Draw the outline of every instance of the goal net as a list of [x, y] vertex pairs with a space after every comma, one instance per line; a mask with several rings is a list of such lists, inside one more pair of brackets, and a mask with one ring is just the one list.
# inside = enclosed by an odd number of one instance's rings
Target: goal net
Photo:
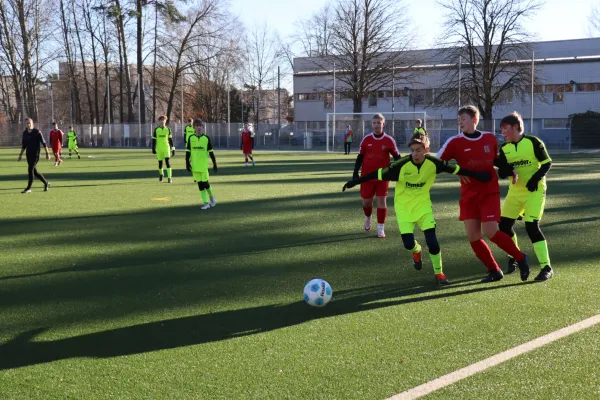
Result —
[[[426, 130], [431, 143], [431, 151], [436, 152], [440, 147], [440, 138], [442, 121], [440, 116], [429, 115], [424, 111], [417, 111], [413, 112], [385, 112], [381, 113], [385, 118], [385, 123], [384, 132], [393, 137], [400, 149], [405, 148], [411, 137], [415, 129], [417, 119], [423, 121], [423, 126]], [[353, 135], [352, 151], [357, 152], [361, 141], [365, 136], [372, 132], [371, 125], [371, 119], [376, 112], [368, 113], [327, 113], [326, 128], [326, 151], [331, 152], [339, 152], [344, 151], [344, 145], [346, 133], [349, 127], [352, 129]]]

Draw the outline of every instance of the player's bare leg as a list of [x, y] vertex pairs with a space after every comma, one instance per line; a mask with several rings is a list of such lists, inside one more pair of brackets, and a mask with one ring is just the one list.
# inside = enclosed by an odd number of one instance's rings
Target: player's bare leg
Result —
[[378, 230], [377, 228], [379, 238], [385, 238], [386, 236], [384, 230], [384, 226], [387, 213], [387, 196], [376, 196], [377, 206], [377, 212]]
[[371, 228], [371, 219], [373, 206], [373, 202], [374, 198], [372, 197], [368, 199], [363, 199], [363, 209], [365, 216], [364, 230], [368, 232]]

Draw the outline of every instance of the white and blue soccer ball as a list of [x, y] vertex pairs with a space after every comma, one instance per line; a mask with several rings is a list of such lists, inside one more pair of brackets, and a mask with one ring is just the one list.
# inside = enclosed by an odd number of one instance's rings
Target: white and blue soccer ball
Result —
[[317, 278], [313, 279], [306, 284], [304, 288], [304, 298], [305, 302], [311, 306], [316, 307], [323, 307], [328, 304], [332, 297], [333, 292], [331, 287], [327, 281]]

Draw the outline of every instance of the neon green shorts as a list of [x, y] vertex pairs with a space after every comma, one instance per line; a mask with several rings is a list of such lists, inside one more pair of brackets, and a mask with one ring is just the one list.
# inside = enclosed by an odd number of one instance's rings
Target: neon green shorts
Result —
[[193, 177], [195, 182], [208, 182], [209, 178], [209, 174], [208, 170], [204, 170], [206, 171], [192, 171]]
[[522, 212], [523, 214], [525, 222], [531, 222], [535, 220], [540, 221], [543, 215], [545, 205], [546, 195], [545, 191], [539, 190], [538, 191], [519, 194], [514, 194], [509, 191], [502, 207], [501, 216], [506, 218], [517, 219]]
[[414, 233], [414, 229], [416, 224], [418, 224], [421, 231], [434, 228], [436, 227], [436, 222], [432, 213], [431, 212], [423, 214], [418, 218], [416, 219], [408, 218], [407, 216], [397, 215], [399, 229], [401, 234], [407, 234]]
[[162, 149], [156, 148], [156, 154], [158, 161], [162, 161], [166, 158], [170, 158], [170, 150], [168, 149]]
[[78, 148], [77, 144], [78, 143], [74, 142], [69, 141], [68, 144], [68, 149], [71, 150], [77, 150]]

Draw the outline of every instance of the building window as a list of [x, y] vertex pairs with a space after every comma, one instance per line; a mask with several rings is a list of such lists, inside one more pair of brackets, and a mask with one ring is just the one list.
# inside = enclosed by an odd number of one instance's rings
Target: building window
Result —
[[576, 84], [576, 91], [579, 92], [589, 92], [600, 91], [600, 84], [596, 83], [580, 83]]
[[569, 119], [553, 118], [549, 118], [551, 119], [543, 119], [543, 129], [564, 129], [568, 128], [569, 123]]
[[377, 105], [377, 98], [376, 94], [373, 94], [373, 93], [369, 95], [368, 100], [368, 107], [376, 107]]
[[384, 91], [378, 91], [377, 94], [378, 98], [385, 98], [385, 96], [386, 92]]
[[553, 102], [556, 103], [560, 103], [564, 102], [564, 92], [554, 92], [553, 95]]

